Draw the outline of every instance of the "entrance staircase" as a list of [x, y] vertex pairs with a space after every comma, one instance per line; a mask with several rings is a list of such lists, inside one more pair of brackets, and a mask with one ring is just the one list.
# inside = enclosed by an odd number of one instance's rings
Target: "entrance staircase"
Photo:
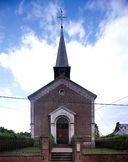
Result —
[[51, 162], [72, 162], [73, 161], [72, 158], [72, 148], [66, 147], [62, 147], [64, 148], [60, 147], [56, 148], [58, 147], [54, 148], [53, 149], [51, 155]]

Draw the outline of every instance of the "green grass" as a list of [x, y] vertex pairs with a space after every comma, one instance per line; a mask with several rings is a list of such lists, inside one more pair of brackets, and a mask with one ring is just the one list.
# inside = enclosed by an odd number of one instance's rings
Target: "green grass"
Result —
[[12, 155], [17, 154], [40, 154], [41, 152], [40, 148], [38, 147], [27, 147], [25, 148], [24, 148], [13, 150], [2, 152], [0, 152], [0, 154], [14, 154]]
[[117, 150], [105, 148], [84, 148], [83, 150], [83, 154], [119, 154], [128, 153], [128, 151], [124, 150]]
[[[89, 154], [122, 154], [127, 153], [128, 155], [128, 151], [126, 150], [117, 150], [105, 148], [85, 148], [84, 147], [83, 152], [84, 155]], [[26, 154], [40, 154], [41, 152], [40, 148], [38, 147], [27, 147], [25, 148], [24, 148], [13, 150], [2, 152], [0, 152], [0, 154], [4, 154], [5, 156], [5, 154], [14, 155], [18, 154], [19, 155], [24, 154], [28, 155]]]

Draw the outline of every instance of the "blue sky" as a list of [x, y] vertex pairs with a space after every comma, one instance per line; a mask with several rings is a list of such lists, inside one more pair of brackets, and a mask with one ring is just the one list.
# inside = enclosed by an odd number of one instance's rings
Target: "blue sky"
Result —
[[[72, 80], [89, 90], [97, 94], [96, 103], [112, 103], [117, 100], [116, 104], [128, 104], [128, 96], [128, 45], [127, 46], [128, 38], [128, 4], [127, 0], [57, 0], [1, 0], [0, 3], [0, 81], [0, 96], [16, 96], [25, 97], [42, 87], [53, 80], [53, 66], [55, 65], [60, 33], [60, 22], [57, 18], [59, 15], [60, 7], [62, 8], [66, 17], [64, 21], [64, 33], [69, 63], [71, 67], [71, 80]], [[19, 100], [0, 98], [0, 126], [17, 131], [29, 131], [30, 127], [30, 106], [28, 100]], [[128, 123], [128, 106], [104, 106], [96, 105], [95, 118], [101, 133], [104, 134], [111, 133], [113, 130], [117, 121], [121, 123]]]

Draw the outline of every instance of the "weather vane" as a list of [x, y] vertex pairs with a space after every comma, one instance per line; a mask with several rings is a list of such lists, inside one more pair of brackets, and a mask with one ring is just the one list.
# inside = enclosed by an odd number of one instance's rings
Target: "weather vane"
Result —
[[63, 13], [63, 11], [60, 7], [60, 16], [56, 17], [59, 18], [61, 21], [61, 29], [63, 29], [63, 19], [66, 18]]

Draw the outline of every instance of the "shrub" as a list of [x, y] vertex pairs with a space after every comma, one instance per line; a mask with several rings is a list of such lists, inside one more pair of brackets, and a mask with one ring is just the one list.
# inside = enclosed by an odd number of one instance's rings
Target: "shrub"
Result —
[[28, 138], [24, 139], [4, 139], [0, 140], [0, 151], [4, 151], [20, 148], [33, 146], [33, 140], [31, 139], [26, 139]]
[[33, 146], [33, 140], [30, 138], [24, 135], [22, 135], [18, 133], [17, 134], [11, 130], [9, 130], [9, 131], [1, 127], [0, 128], [0, 151], [5, 151], [9, 150], [14, 149], [25, 147]]
[[38, 137], [34, 139], [34, 146], [37, 147], [41, 147], [41, 139], [42, 138]]
[[109, 136], [105, 136], [100, 138], [96, 140], [96, 147], [105, 148], [117, 149], [122, 150], [127, 150], [128, 148], [128, 135], [107, 135]]
[[50, 141], [50, 147], [52, 148], [54, 146], [55, 142], [54, 136], [51, 134], [49, 134], [48, 137]]

